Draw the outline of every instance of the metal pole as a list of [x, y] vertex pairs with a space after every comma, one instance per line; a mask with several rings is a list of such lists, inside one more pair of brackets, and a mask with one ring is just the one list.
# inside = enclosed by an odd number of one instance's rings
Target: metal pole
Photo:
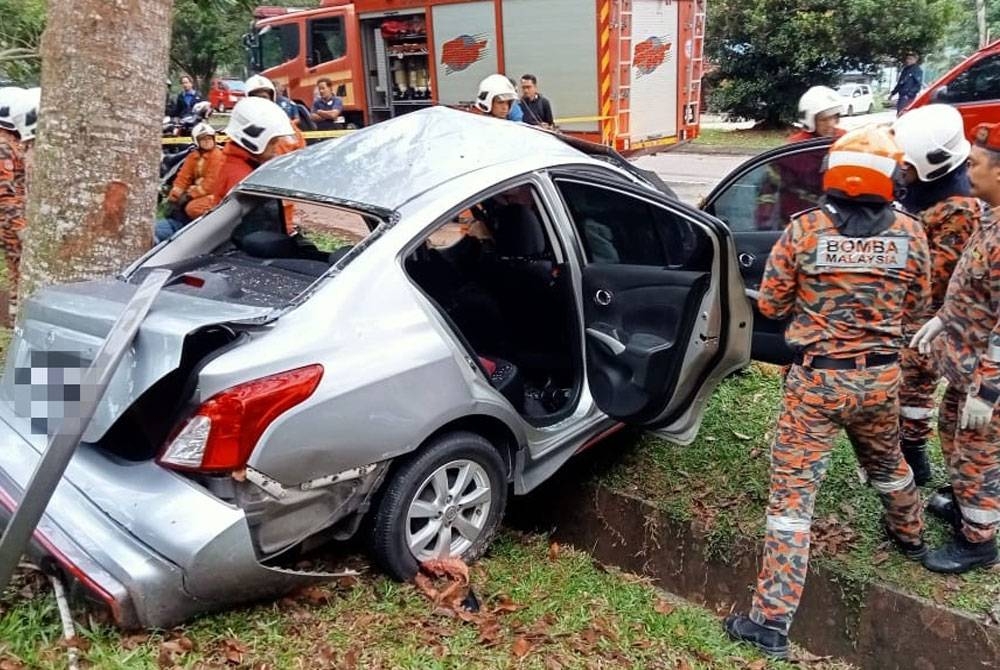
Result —
[[112, 328], [91, 365], [83, 376], [79, 405], [79, 417], [64, 419], [58, 430], [51, 438], [0, 541], [0, 592], [6, 588], [31, 537], [74, 453], [121, 359], [134, 338], [159, 291], [171, 276], [171, 271], [164, 269], [154, 269], [149, 273]]

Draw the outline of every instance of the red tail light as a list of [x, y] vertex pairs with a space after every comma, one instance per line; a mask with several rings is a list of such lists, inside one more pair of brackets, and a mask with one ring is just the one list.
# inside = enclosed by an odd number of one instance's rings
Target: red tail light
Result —
[[244, 467], [260, 437], [274, 420], [286, 411], [307, 399], [315, 390], [323, 374], [323, 366], [315, 364], [247, 382], [221, 392], [203, 403], [169, 444], [157, 460], [163, 465], [176, 469], [209, 472], [225, 472], [238, 470]]

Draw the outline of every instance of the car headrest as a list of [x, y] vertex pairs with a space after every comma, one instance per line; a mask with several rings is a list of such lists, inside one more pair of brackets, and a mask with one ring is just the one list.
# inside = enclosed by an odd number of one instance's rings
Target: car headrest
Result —
[[492, 212], [493, 232], [497, 253], [502, 256], [536, 256], [546, 253], [546, 237], [540, 221], [531, 206], [520, 204], [508, 204], [499, 207]]
[[245, 234], [238, 245], [244, 252], [254, 257], [267, 259], [280, 258], [294, 258], [298, 256], [297, 243], [285, 233], [263, 230], [259, 230]]

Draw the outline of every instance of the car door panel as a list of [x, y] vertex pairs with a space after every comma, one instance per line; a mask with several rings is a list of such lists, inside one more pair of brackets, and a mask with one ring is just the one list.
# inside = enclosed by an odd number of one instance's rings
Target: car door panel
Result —
[[770, 252], [791, 216], [817, 203], [821, 194], [823, 162], [833, 139], [823, 138], [786, 145], [764, 153], [745, 162], [721, 181], [703, 202], [702, 209], [723, 221], [731, 230], [740, 270], [753, 311], [753, 333], [751, 355], [754, 360], [778, 364], [790, 363], [794, 355], [784, 342], [785, 321], [776, 321], [763, 316], [757, 308], [757, 296]]
[[596, 181], [590, 173], [577, 172], [567, 176], [556, 173], [554, 183], [583, 254], [580, 285], [588, 386], [597, 407], [614, 419], [651, 429], [674, 442], [687, 443], [695, 438], [708, 397], [723, 378], [749, 361], [750, 314], [728, 229], [717, 220], [671, 198], [620, 180]]
[[705, 272], [670, 271], [660, 267], [592, 264], [583, 271], [584, 318], [586, 325], [588, 371], [591, 391], [598, 405], [607, 413], [628, 422], [645, 422], [656, 418], [667, 397], [673, 394], [677, 373], [701, 303], [710, 285], [710, 275]]

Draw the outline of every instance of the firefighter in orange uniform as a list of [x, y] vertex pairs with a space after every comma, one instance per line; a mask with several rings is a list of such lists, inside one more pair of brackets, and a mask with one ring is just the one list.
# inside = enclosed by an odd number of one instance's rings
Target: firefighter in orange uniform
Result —
[[[949, 280], [968, 239], [977, 226], [980, 210], [979, 200], [971, 196], [966, 163], [970, 152], [970, 144], [965, 137], [962, 117], [956, 109], [948, 105], [936, 104], [919, 108], [900, 117], [893, 126], [894, 135], [904, 152], [906, 191], [900, 201], [906, 210], [919, 217], [928, 239], [931, 256], [931, 303], [926, 314], [915, 315], [904, 327], [904, 334], [908, 340], [943, 304]], [[931, 434], [931, 418], [935, 404], [934, 393], [940, 376], [930, 360], [913, 349], [906, 348], [901, 351], [903, 381], [900, 391], [900, 434], [902, 453], [913, 471], [918, 487], [928, 483], [932, 473], [925, 446]]]
[[176, 177], [167, 199], [175, 213], [156, 223], [154, 233], [155, 240], [158, 244], [188, 223], [206, 213], [219, 202], [215, 195], [215, 185], [220, 173], [223, 161], [223, 152], [216, 144], [216, 133], [214, 128], [205, 121], [195, 126], [191, 133], [197, 149], [188, 155]]
[[986, 203], [977, 229], [970, 238], [953, 272], [941, 310], [916, 333], [910, 346], [930, 355], [949, 384], [941, 404], [938, 430], [953, 489], [951, 496], [934, 496], [928, 510], [949, 519], [954, 525], [954, 540], [927, 555], [923, 565], [934, 572], [959, 573], [996, 564], [999, 560], [996, 536], [1000, 521], [1000, 413], [994, 411], [1000, 396], [1000, 224], [996, 218], [1000, 202], [1000, 124], [980, 124], [973, 132], [974, 145], [969, 156], [969, 174], [973, 194]]
[[12, 322], [16, 314], [19, 278], [19, 264], [22, 247], [22, 238], [26, 224], [25, 211], [27, 187], [27, 155], [34, 140], [37, 123], [41, 89], [26, 90], [14, 87], [0, 88], [0, 237], [4, 250], [7, 276], [9, 313], [3, 317]]
[[887, 511], [883, 522], [888, 535], [906, 556], [917, 561], [928, 552], [922, 538], [920, 499], [911, 471], [901, 456], [898, 441], [898, 391], [901, 378], [899, 352], [904, 343], [901, 326], [909, 314], [922, 313], [929, 298], [929, 256], [926, 238], [917, 221], [891, 207], [902, 153], [886, 128], [865, 128], [848, 133], [833, 144], [822, 183], [825, 196], [821, 206], [794, 217], [771, 252], [760, 291], [759, 309], [766, 317], [790, 320], [785, 339], [797, 355], [785, 381], [784, 399], [771, 454], [771, 482], [762, 565], [749, 616], [731, 615], [724, 624], [730, 636], [778, 657], [787, 656], [789, 627], [800, 601], [806, 578], [814, 503], [840, 428], [846, 429], [860, 461]]

